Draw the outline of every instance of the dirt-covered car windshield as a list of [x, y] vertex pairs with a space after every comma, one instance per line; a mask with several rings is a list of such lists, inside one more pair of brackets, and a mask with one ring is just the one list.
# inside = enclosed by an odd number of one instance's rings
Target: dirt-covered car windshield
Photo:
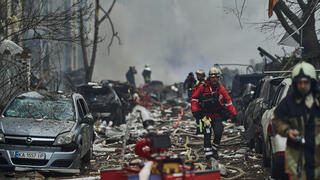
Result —
[[60, 120], [73, 121], [74, 119], [74, 115], [73, 104], [71, 100], [61, 99], [47, 99], [27, 97], [18, 97], [13, 101], [7, 109], [4, 114], [4, 116], [9, 117], [29, 118], [42, 119], [49, 119]]

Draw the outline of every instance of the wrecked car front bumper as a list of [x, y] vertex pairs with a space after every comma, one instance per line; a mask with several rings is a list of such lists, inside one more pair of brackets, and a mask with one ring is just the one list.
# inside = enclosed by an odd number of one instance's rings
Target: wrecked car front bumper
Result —
[[[60, 147], [39, 147], [33, 146], [11, 145], [0, 145], [0, 167], [8, 168], [15, 168], [16, 170], [20, 170], [35, 169], [40, 170], [45, 169], [50, 171], [54, 171], [61, 172], [58, 170], [69, 169], [79, 169], [80, 163], [79, 151], [75, 150], [67, 152], [63, 152]], [[37, 159], [17, 158], [17, 152], [35, 152], [44, 153], [45, 155], [43, 159]]]

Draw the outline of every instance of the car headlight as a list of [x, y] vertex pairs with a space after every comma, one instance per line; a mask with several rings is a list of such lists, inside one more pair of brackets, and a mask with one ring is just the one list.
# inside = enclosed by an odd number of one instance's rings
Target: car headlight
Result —
[[5, 138], [4, 134], [0, 131], [0, 143], [4, 143], [5, 142]]
[[57, 137], [54, 143], [52, 144], [55, 145], [64, 145], [72, 143], [74, 135], [74, 133], [72, 132], [69, 132], [61, 134], [58, 136]]

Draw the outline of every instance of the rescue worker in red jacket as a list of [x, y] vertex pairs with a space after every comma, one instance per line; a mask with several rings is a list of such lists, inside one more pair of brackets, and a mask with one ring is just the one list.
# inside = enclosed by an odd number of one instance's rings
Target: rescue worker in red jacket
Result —
[[[202, 134], [202, 122], [200, 121], [202, 118], [202, 113], [200, 108], [199, 103], [198, 101], [191, 101], [191, 108], [193, 115], [196, 120], [197, 127], [196, 130], [196, 135], [198, 135]], [[196, 74], [197, 80], [193, 88], [192, 89], [192, 95], [194, 94], [201, 84], [205, 83], [205, 72], [202, 70], [200, 69], [196, 71]]]
[[[202, 118], [204, 138], [204, 149], [207, 160], [209, 160], [212, 158], [218, 159], [218, 150], [220, 143], [223, 131], [223, 126], [222, 121], [228, 119], [228, 118], [232, 119], [236, 114], [236, 112], [231, 100], [231, 99], [226, 90], [219, 82], [221, 74], [217, 68], [214, 67], [209, 70], [209, 76], [206, 82], [200, 85], [199, 87], [192, 96], [192, 101], [198, 102], [200, 106], [199, 109], [202, 113], [203, 118]], [[211, 143], [211, 138], [212, 128], [214, 132], [214, 140], [212, 145]]]

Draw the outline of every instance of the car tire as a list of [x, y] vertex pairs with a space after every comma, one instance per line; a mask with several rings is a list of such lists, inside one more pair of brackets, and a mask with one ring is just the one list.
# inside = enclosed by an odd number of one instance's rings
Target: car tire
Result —
[[285, 173], [285, 169], [284, 156], [276, 155], [278, 154], [273, 154], [272, 156], [271, 171], [271, 175], [274, 179], [285, 180], [289, 179], [288, 175]]
[[262, 149], [263, 155], [263, 166], [266, 167], [270, 167], [271, 165], [271, 158], [270, 154], [271, 146], [270, 141], [268, 136], [267, 139], [266, 143], [263, 137], [263, 145]]
[[254, 138], [255, 150], [256, 153], [261, 154], [263, 153], [262, 146], [263, 146], [263, 142], [261, 141], [263, 141], [261, 135], [259, 135]]
[[244, 122], [243, 121], [244, 117], [242, 116], [244, 116], [242, 111], [240, 111], [237, 115], [236, 122], [234, 122], [238, 125], [243, 125]]
[[112, 121], [114, 125], [118, 126], [125, 123], [125, 118], [123, 113], [123, 109], [122, 111], [121, 107], [117, 107], [117, 108], [114, 112], [113, 116], [112, 117]]
[[91, 158], [92, 160], [93, 154], [93, 149], [92, 144], [91, 146], [87, 152], [83, 157], [82, 159], [82, 163], [86, 164], [90, 163]]
[[248, 129], [248, 125], [247, 118], [246, 119], [245, 115], [244, 113], [243, 124], [243, 125], [246, 131]]
[[120, 118], [119, 116], [121, 124], [125, 124], [126, 123], [125, 116], [125, 110], [124, 109], [121, 109], [120, 113], [119, 111]]

